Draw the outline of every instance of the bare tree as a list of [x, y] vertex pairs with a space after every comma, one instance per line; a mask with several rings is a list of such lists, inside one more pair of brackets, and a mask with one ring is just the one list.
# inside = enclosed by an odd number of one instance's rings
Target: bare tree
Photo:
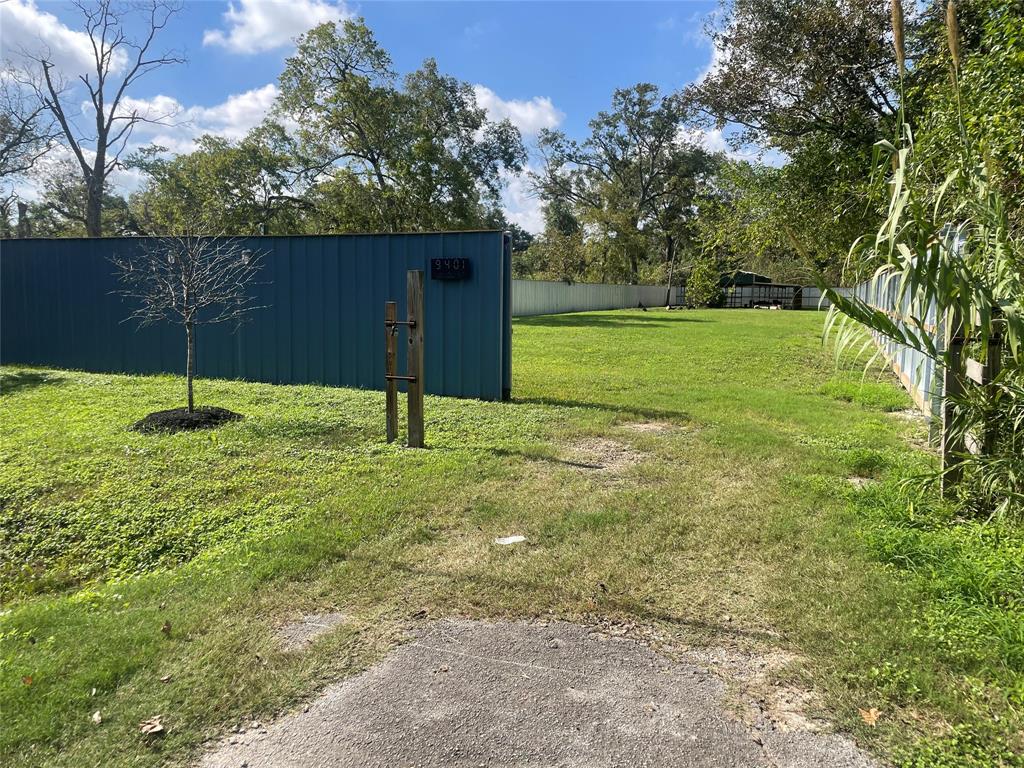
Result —
[[12, 66], [6, 65], [0, 72], [0, 177], [7, 178], [19, 176], [32, 170], [35, 164], [48, 150], [52, 141], [57, 135], [55, 121], [41, 101], [29, 97], [27, 90], [18, 80], [16, 72]]
[[[44, 105], [33, 96], [19, 81], [15, 69], [10, 65], [5, 65], [0, 72], [0, 214], [5, 229], [11, 213], [17, 200], [17, 181], [29, 173], [40, 159], [50, 148], [58, 132], [55, 121]], [[18, 236], [24, 236], [27, 221], [23, 218], [18, 230]]]
[[[102, 235], [102, 213], [104, 190], [108, 176], [115, 170], [136, 126], [141, 123], [164, 124], [174, 113], [156, 114], [140, 109], [130, 100], [129, 91], [145, 75], [162, 66], [181, 63], [185, 60], [172, 51], [154, 52], [156, 39], [182, 5], [170, 0], [151, 0], [147, 2], [117, 3], [112, 0], [76, 0], [75, 5], [84, 16], [84, 31], [90, 41], [93, 55], [90, 73], [78, 76], [91, 102], [93, 125], [88, 129], [79, 129], [75, 122], [76, 112], [71, 106], [76, 103], [75, 93], [56, 70], [49, 54], [23, 52], [25, 57], [35, 63], [38, 69], [27, 82], [34, 83], [40, 103], [52, 114], [81, 171], [86, 191], [86, 229], [89, 237]], [[127, 27], [133, 26], [134, 16], [141, 16], [143, 32], [137, 37], [130, 36]]]
[[127, 318], [137, 320], [142, 327], [164, 321], [183, 325], [186, 337], [187, 412], [194, 413], [193, 383], [195, 371], [196, 330], [198, 326], [226, 322], [240, 325], [255, 308], [250, 289], [262, 263], [262, 255], [245, 248], [237, 239], [189, 234], [140, 241], [140, 246], [112, 259], [123, 287], [119, 294], [141, 301], [141, 305]]

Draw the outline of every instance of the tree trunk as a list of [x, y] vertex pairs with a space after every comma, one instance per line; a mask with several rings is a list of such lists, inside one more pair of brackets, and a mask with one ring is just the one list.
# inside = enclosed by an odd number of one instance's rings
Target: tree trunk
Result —
[[669, 264], [666, 303], [666, 307], [672, 307], [672, 287], [674, 272], [675, 250], [675, 242], [672, 235], [666, 235], [666, 253]]
[[187, 410], [190, 414], [194, 412], [194, 406], [193, 383], [195, 367], [195, 332], [193, 323], [186, 323], [187, 349], [186, 375], [187, 381]]
[[95, 182], [90, 182], [87, 186], [86, 190], [87, 194], [86, 205], [85, 220], [87, 237], [102, 237], [102, 226], [101, 219], [103, 186], [102, 182], [97, 185]]
[[17, 201], [18, 214], [17, 223], [17, 236], [20, 238], [27, 238], [31, 237], [31, 223], [28, 214], [28, 206], [26, 202]]

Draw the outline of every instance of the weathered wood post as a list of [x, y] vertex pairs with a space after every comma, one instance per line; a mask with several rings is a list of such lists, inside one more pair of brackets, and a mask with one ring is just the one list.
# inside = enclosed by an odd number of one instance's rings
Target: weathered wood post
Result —
[[412, 448], [424, 448], [424, 415], [423, 406], [424, 384], [424, 360], [423, 353], [424, 331], [424, 272], [420, 270], [411, 270], [407, 274], [408, 346], [407, 373], [409, 377], [408, 394], [408, 445]]
[[387, 442], [394, 442], [397, 436], [398, 426], [398, 398], [396, 374], [397, 340], [398, 329], [397, 320], [397, 302], [385, 302], [385, 368], [386, 396], [386, 422]]

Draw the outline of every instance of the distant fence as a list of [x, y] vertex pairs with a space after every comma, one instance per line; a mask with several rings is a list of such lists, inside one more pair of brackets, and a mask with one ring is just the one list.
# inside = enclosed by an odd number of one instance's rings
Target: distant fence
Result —
[[572, 283], [561, 281], [513, 280], [512, 285], [512, 316], [523, 316], [632, 308], [636, 308], [640, 303], [647, 307], [666, 306], [667, 286]]
[[[420, 234], [253, 237], [238, 238], [239, 244], [265, 257], [253, 289], [257, 309], [236, 333], [228, 325], [202, 326], [196, 342], [199, 375], [214, 378], [235, 378], [274, 383], [312, 383], [382, 389], [385, 381], [384, 302], [397, 300], [399, 317], [405, 317], [407, 270], [425, 271], [425, 387], [427, 393], [494, 400], [509, 396], [511, 384], [510, 246], [500, 231]], [[184, 371], [184, 331], [164, 323], [141, 329], [126, 319], [137, 304], [117, 294], [119, 284], [110, 257], [146, 246], [146, 238], [4, 240], [0, 245], [0, 362], [139, 374]], [[460, 279], [433, 279], [434, 262], [454, 259], [469, 262], [470, 270]], [[405, 370], [406, 345], [400, 344], [398, 370]]]
[[[942, 376], [933, 359], [914, 349], [877, 335], [873, 334], [880, 351], [918, 407], [929, 419], [939, 416], [942, 402]], [[908, 327], [904, 320], [909, 313], [910, 295], [905, 295], [901, 303], [898, 298], [899, 282], [895, 280], [874, 282], [866, 281], [853, 288], [855, 296], [876, 309], [883, 311], [902, 328]], [[937, 346], [941, 348], [941, 329], [936, 320], [935, 311], [932, 307], [924, 321], [924, 328], [935, 339]]]
[[[827, 298], [822, 299], [822, 292], [815, 286], [801, 288], [801, 309], [809, 310], [826, 309], [830, 308], [832, 304]], [[833, 289], [842, 296], [849, 297], [854, 294], [854, 288], [844, 288], [838, 287]]]
[[[646, 307], [665, 306], [667, 295], [667, 286], [608, 284], [572, 283], [562, 281], [512, 280], [512, 317], [632, 308], [641, 304]], [[807, 310], [827, 309], [832, 305], [827, 299], [823, 300], [821, 292], [817, 287], [771, 286], [767, 287], [785, 287], [788, 291], [784, 301], [779, 300], [784, 306]], [[759, 286], [735, 286], [729, 306], [743, 307], [771, 303], [760, 299], [754, 292]], [[672, 287], [672, 305], [685, 304], [685, 286]], [[842, 295], [851, 296], [854, 288], [836, 288]]]

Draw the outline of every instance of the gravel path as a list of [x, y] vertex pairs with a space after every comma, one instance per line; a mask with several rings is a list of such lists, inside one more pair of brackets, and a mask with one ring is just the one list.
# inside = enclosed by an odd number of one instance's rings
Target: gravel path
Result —
[[202, 768], [338, 768], [345, 766], [522, 766], [552, 768], [672, 766], [734, 768], [877, 768], [877, 764], [840, 735], [777, 728], [770, 720], [749, 728], [728, 714], [723, 682], [701, 666], [673, 663], [634, 640], [606, 637], [578, 625], [444, 621], [429, 626], [370, 670], [330, 687], [304, 711], [289, 715], [272, 724], [228, 737], [200, 761]]

